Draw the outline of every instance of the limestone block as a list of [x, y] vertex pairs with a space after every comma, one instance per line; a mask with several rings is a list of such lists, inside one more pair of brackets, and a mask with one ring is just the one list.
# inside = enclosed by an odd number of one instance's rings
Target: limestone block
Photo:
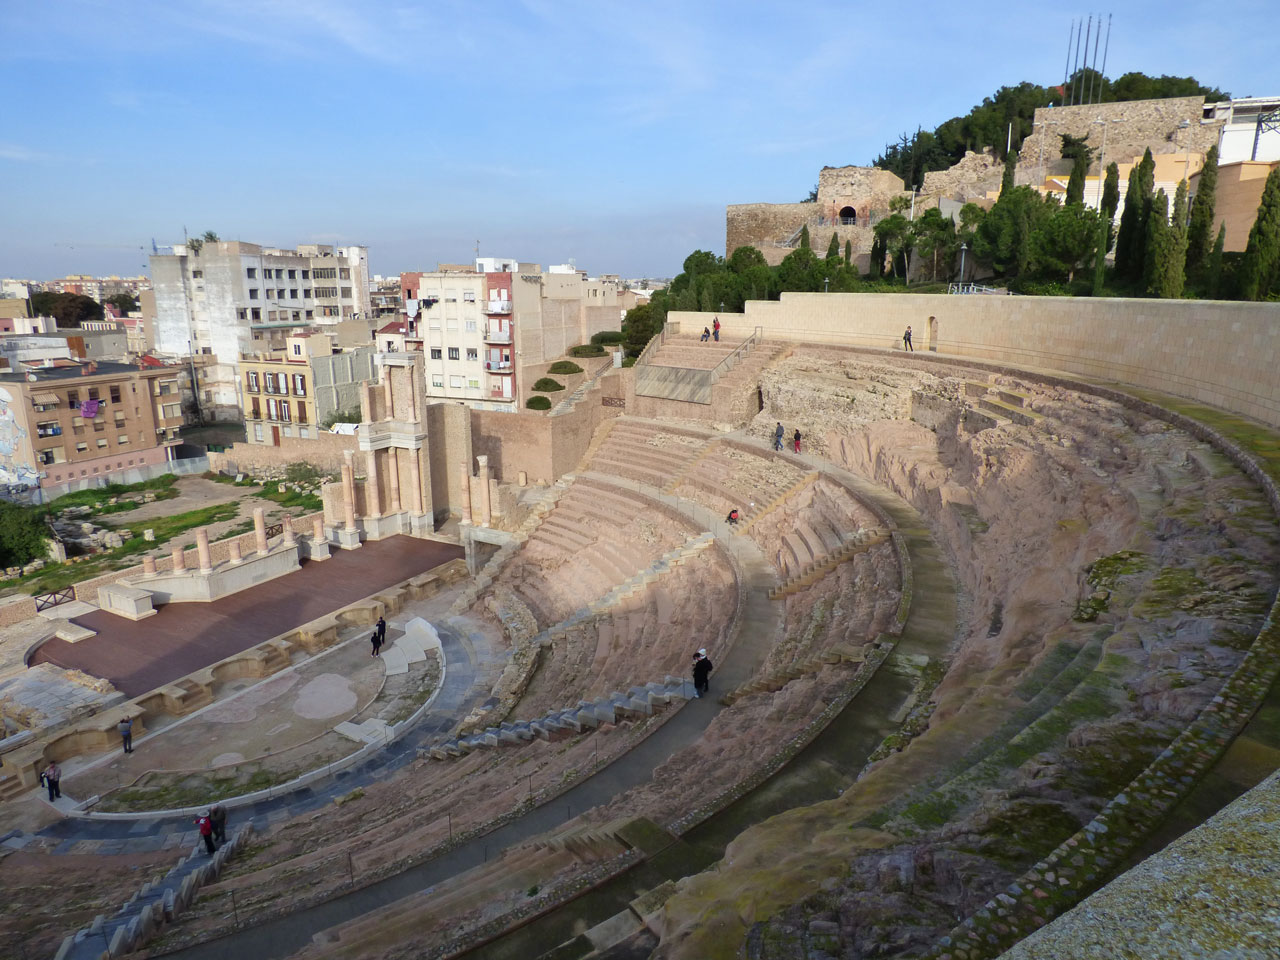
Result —
[[158, 612], [154, 609], [152, 592], [123, 582], [117, 582], [100, 587], [98, 593], [98, 604], [104, 611], [132, 620], [140, 620], [154, 615]]

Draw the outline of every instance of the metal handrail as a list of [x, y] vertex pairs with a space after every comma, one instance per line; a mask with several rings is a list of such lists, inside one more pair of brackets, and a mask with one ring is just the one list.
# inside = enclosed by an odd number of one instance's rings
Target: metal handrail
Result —
[[711, 384], [717, 383], [720, 376], [731, 371], [742, 355], [748, 353], [762, 338], [762, 327], [758, 325], [750, 336], [744, 340], [742, 344], [723, 359], [711, 371]]
[[651, 350], [655, 349], [655, 344], [659, 347], [665, 344], [667, 333], [667, 326], [665, 322], [658, 334], [653, 336], [643, 349], [636, 361], [637, 366], [645, 361]]

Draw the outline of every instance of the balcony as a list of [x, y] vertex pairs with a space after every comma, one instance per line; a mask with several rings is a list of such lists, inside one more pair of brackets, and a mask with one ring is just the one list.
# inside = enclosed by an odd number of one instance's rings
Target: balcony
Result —
[[484, 360], [484, 366], [486, 371], [492, 373], [512, 373], [512, 362], [509, 360]]
[[507, 344], [511, 343], [511, 332], [510, 327], [504, 330], [493, 327], [489, 327], [484, 336], [484, 341], [490, 343]]
[[512, 312], [511, 301], [509, 300], [488, 300], [486, 307], [486, 312], [491, 315], [508, 315]]

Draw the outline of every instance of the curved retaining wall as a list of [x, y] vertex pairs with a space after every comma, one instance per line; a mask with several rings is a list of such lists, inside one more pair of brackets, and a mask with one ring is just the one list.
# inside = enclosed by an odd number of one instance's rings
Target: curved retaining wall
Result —
[[[902, 349], [902, 334], [912, 325], [914, 349], [1061, 371], [1120, 382], [1187, 397], [1280, 427], [1280, 304], [1214, 301], [955, 295], [784, 293], [779, 301], [747, 301], [742, 314], [718, 314], [726, 337], [746, 337], [762, 326], [764, 339]], [[671, 311], [667, 321], [681, 329], [702, 330], [706, 313]]]

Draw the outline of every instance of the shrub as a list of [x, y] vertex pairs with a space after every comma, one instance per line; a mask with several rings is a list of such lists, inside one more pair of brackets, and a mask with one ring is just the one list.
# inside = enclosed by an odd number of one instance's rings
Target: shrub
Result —
[[558, 361], [550, 365], [547, 374], [568, 375], [578, 374], [583, 372], [583, 368], [571, 361]]
[[46, 543], [49, 538], [49, 530], [43, 522], [40, 509], [22, 506], [6, 501], [0, 501], [0, 567], [23, 566], [32, 561], [46, 557]]
[[624, 334], [620, 331], [603, 331], [593, 335], [590, 339], [590, 343], [595, 345], [618, 344], [624, 342]]
[[546, 393], [559, 391], [565, 389], [563, 384], [549, 377], [538, 378], [532, 388], [534, 391]]
[[552, 405], [549, 398], [544, 396], [533, 396], [526, 403], [527, 408], [533, 410], [549, 410]]
[[581, 358], [602, 357], [607, 353], [601, 345], [592, 343], [572, 347], [567, 351], [570, 356]]
[[637, 357], [631, 356], [627, 356], [622, 362], [622, 368], [628, 368], [632, 367], [636, 364]]

